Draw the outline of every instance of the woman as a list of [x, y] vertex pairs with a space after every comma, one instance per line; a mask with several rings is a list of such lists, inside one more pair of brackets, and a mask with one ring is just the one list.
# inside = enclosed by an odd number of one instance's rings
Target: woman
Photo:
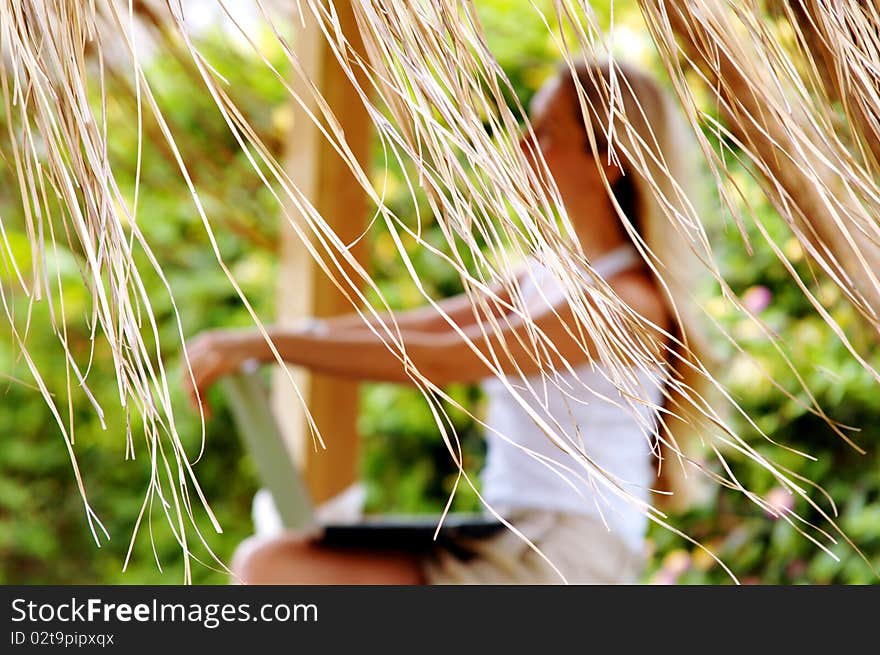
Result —
[[[331, 550], [291, 537], [245, 541], [234, 559], [233, 570], [245, 583], [412, 584], [423, 582], [532, 583], [627, 583], [636, 581], [644, 559], [645, 512], [583, 474], [571, 474], [572, 464], [530, 418], [535, 415], [513, 399], [503, 382], [492, 376], [484, 385], [488, 399], [487, 464], [482, 476], [483, 498], [522, 534], [508, 531], [461, 545], [466, 554], [441, 551], [427, 560], [391, 554]], [[580, 98], [567, 66], [537, 93], [529, 112], [537, 141], [587, 260], [621, 300], [655, 330], [646, 354], [662, 362], [671, 349], [669, 335], [683, 335], [684, 309], [673, 302], [686, 252], [680, 250], [665, 263], [673, 281], [660, 284], [634, 243], [650, 247], [659, 257], [674, 228], [657, 229], [662, 214], [643, 177], [618, 153], [623, 169], [608, 161], [607, 149], [609, 66], [600, 64], [576, 68], [593, 129], [585, 129]], [[570, 434], [577, 434], [577, 447], [598, 467], [611, 474], [626, 493], [647, 505], [658, 480], [652, 467], [654, 438], [668, 441], [674, 436], [662, 429], [657, 436], [657, 407], [676, 396], [670, 393], [664, 367], [638, 373], [639, 403], [622, 402], [621, 393], [591, 360], [600, 358], [596, 345], [578, 340], [577, 320], [560, 286], [549, 271], [533, 260], [519, 278], [522, 297], [534, 324], [573, 369], [558, 375], [562, 385], [575, 380], [593, 395], [575, 400], [558, 390], [531, 409]], [[357, 315], [307, 323], [303, 329], [269, 329], [269, 333], [283, 360], [323, 373], [365, 380], [412, 382], [401, 362]], [[435, 308], [396, 314], [408, 357], [422, 375], [437, 385], [484, 380], [491, 377], [485, 361]], [[617, 127], [619, 143], [656, 143], [663, 157], [674, 158], [679, 147], [669, 102], [649, 76], [616, 63], [616, 81], [631, 128]], [[504, 374], [536, 376], [541, 373], [523, 321], [512, 314], [497, 322], [498, 334], [479, 325], [470, 299], [463, 296], [442, 301], [441, 307], [471, 341], [510, 356], [497, 362]], [[264, 338], [255, 330], [209, 332], [198, 337], [187, 350], [200, 398], [215, 379], [238, 368], [245, 359], [274, 360]], [[661, 182], [670, 197], [681, 194], [681, 187]], [[187, 379], [190, 395], [196, 403], [195, 390]], [[511, 297], [498, 287], [500, 300]], [[527, 157], [532, 148], [524, 141]]]

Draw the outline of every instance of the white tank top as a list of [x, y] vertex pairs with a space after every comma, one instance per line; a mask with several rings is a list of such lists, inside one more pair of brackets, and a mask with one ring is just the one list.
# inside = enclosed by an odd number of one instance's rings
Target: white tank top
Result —
[[[641, 552], [647, 523], [643, 510], [619, 496], [587, 469], [553, 443], [500, 381], [493, 377], [482, 384], [487, 400], [487, 461], [481, 476], [484, 499], [496, 510], [539, 509], [589, 515], [604, 523], [634, 551]], [[529, 391], [520, 392], [531, 408], [561, 435], [567, 435], [574, 447], [582, 450], [597, 465], [615, 476], [619, 486], [647, 504], [654, 478], [650, 443], [658, 420], [652, 407], [625, 398], [603, 374], [598, 365], [588, 363], [574, 369], [574, 374], [566, 371], [554, 375], [555, 385], [538, 374], [526, 378], [541, 401], [534, 398]], [[523, 276], [520, 286], [524, 301], [531, 309], [541, 303], [552, 304], [565, 292], [553, 273], [533, 260], [529, 264], [530, 275]], [[626, 244], [591, 263], [596, 273], [606, 279], [643, 261], [631, 244]], [[655, 405], [661, 404], [663, 379], [660, 374], [632, 369], [633, 380], [627, 386], [638, 397]], [[550, 467], [519, 447], [525, 448], [565, 467]], [[522, 381], [514, 378], [508, 380], [515, 388]]]

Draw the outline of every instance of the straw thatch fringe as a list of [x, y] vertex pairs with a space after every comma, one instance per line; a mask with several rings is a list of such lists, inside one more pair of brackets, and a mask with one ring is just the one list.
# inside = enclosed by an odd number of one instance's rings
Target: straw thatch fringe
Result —
[[[616, 297], [579, 250], [556, 187], [541, 184], [518, 146], [522, 108], [508, 109], [509, 81], [490, 54], [472, 4], [441, 0], [416, 4], [394, 0], [356, 0], [351, 6], [360, 34], [344, 33], [334, 2], [302, 0], [301, 10], [328, 45], [370, 117], [388, 156], [408, 163], [415, 173], [406, 183], [425, 194], [451, 248], [445, 256], [394, 215], [349, 146], [333, 110], [260, 1], [256, 0], [293, 66], [295, 81], [277, 78], [350, 169], [393, 238], [416, 286], [423, 288], [402, 244], [408, 238], [437, 253], [459, 272], [489, 335], [513, 317], [525, 326], [521, 336], [545, 372], [539, 389], [522, 376], [500, 374], [510, 346], [501, 340], [496, 351], [472, 340], [470, 345], [553, 442], [570, 457], [570, 465], [554, 467], [566, 480], [585, 479], [603, 494], [615, 494], [637, 504], [654, 521], [671, 528], [663, 512], [636, 499], [580, 449], [578, 438], [537, 410], [549, 386], [577, 401], [579, 390], [559, 381], [559, 354], [531, 320], [512, 271], [525, 255], [538, 257], [562, 283], [579, 324], [575, 336], [584, 348], [594, 342], [602, 369], [633, 411], [645, 402], [632, 368], [652, 371], [664, 363], [651, 353], [657, 332]], [[122, 44], [135, 92], [139, 134], [146, 111], [152, 113], [210, 237], [218, 260], [258, 325], [264, 329], [223, 261], [191, 175], [139, 64], [134, 22], [143, 15], [190, 56], [193, 73], [213, 99], [234, 136], [311, 255], [398, 358], [426, 397], [450, 398], [409, 361], [401, 333], [385, 303], [369, 306], [365, 288], [382, 297], [373, 279], [256, 134], [190, 36], [181, 4], [4, 0], [0, 6], [0, 80], [10, 122], [9, 137], [33, 251], [33, 276], [16, 271], [21, 290], [36, 301], [57, 297], [46, 272], [45, 242], [63, 237], [84, 255], [83, 279], [94, 297], [93, 328], [112, 346], [122, 405], [144, 416], [145, 440], [154, 475], [137, 525], [157, 500], [188, 556], [188, 533], [195, 526], [193, 492], [215, 523], [177, 434], [154, 320], [132, 252], [139, 248], [160, 276], [162, 270], [137, 226], [136, 210], [122, 198], [108, 160], [106, 127], [87, 98], [106, 70], [105, 49]], [[876, 10], [857, 0], [787, 4], [779, 12], [799, 37], [791, 48], [772, 30], [757, 6], [709, 0], [639, 1], [682, 104], [729, 208], [740, 222], [760, 218], [737, 214], [724, 186], [726, 166], [699, 130], [704, 121], [684, 74], [695, 69], [716, 95], [726, 122], [713, 128], [736, 140], [764, 180], [763, 188], [819, 268], [836, 283], [874, 330], [879, 326], [880, 298], [877, 209], [877, 63]], [[684, 469], [740, 491], [770, 512], [775, 510], [739, 482], [724, 461], [724, 452], [736, 451], [752, 460], [834, 522], [808, 495], [810, 483], [773, 464], [734, 432], [716, 396], [729, 396], [715, 378], [711, 363], [685, 333], [673, 335], [669, 355], [686, 374], [673, 376], [661, 435]], [[715, 276], [729, 294], [714, 260], [699, 212], [682, 183], [681, 174], [657, 146], [661, 136], [645, 137], [634, 126], [634, 110], [624, 106], [612, 59], [610, 83], [603, 87], [612, 107], [606, 136], [612, 150], [644, 179], [682, 249], [679, 254]], [[581, 55], [590, 59], [605, 50], [601, 31], [588, 3], [557, 0], [551, 21], [572, 74]], [[860, 364], [879, 378], [790, 264], [778, 244], [770, 243], [802, 291]], [[719, 473], [706, 469], [676, 437], [675, 423], [693, 426], [720, 463]], [[638, 245], [670, 295], [685, 271], [645, 241]], [[24, 356], [64, 436], [74, 462], [72, 424], [67, 426], [16, 332]], [[832, 535], [787, 514], [782, 518], [825, 549]], [[452, 423], [432, 404], [452, 458], [460, 462]], [[833, 100], [840, 100], [849, 119], [847, 135], [835, 132]], [[87, 388], [87, 377], [69, 350], [65, 359], [72, 381]], [[804, 384], [810, 409], [847, 437], [817, 404]], [[510, 302], [489, 291], [492, 282], [503, 283]], [[57, 317], [52, 327], [65, 346], [64, 321]], [[684, 303], [676, 307], [680, 324], [690, 320]], [[585, 116], [592, 110], [588, 98], [579, 94]], [[2, 295], [10, 324], [18, 325]]]

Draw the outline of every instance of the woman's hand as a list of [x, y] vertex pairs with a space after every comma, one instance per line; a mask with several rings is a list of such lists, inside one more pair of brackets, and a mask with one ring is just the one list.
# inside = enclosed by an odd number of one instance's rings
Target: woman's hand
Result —
[[183, 374], [183, 389], [194, 408], [198, 409], [200, 403], [206, 417], [211, 413], [206, 398], [206, 393], [210, 386], [220, 377], [239, 370], [242, 364], [249, 359], [260, 359], [260, 344], [264, 344], [264, 339], [258, 331], [250, 329], [240, 330], [211, 330], [203, 332], [190, 341], [185, 347], [192, 373], [184, 367]]

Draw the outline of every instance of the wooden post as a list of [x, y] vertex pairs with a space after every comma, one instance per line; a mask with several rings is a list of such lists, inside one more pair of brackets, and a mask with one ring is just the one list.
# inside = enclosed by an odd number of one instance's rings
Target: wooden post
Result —
[[[350, 381], [292, 370], [325, 442], [326, 450], [314, 443], [307, 428], [303, 411], [283, 370], [277, 373], [273, 387], [273, 405], [288, 443], [299, 465], [304, 468], [307, 485], [315, 501], [320, 502], [340, 492], [356, 480], [358, 472], [358, 437], [356, 429], [359, 385]], [[367, 227], [368, 199], [346, 164], [326, 142], [299, 105], [292, 104], [294, 113], [286, 160], [287, 172], [344, 242], [353, 242]], [[331, 107], [345, 134], [346, 141], [362, 166], [369, 160], [372, 122], [309, 13], [302, 29], [297, 15], [296, 53], [307, 72]], [[277, 320], [280, 325], [289, 325], [306, 316], [326, 317], [353, 311], [350, 303], [316, 265], [291, 226], [284, 221], [281, 230], [281, 257]], [[354, 47], [360, 50], [359, 34], [349, 2], [335, 2], [342, 29]], [[364, 262], [364, 245], [356, 245], [353, 253], [359, 262]], [[310, 93], [297, 80], [295, 87], [301, 98], [310, 98]], [[290, 206], [289, 213], [296, 217], [296, 209]]]

